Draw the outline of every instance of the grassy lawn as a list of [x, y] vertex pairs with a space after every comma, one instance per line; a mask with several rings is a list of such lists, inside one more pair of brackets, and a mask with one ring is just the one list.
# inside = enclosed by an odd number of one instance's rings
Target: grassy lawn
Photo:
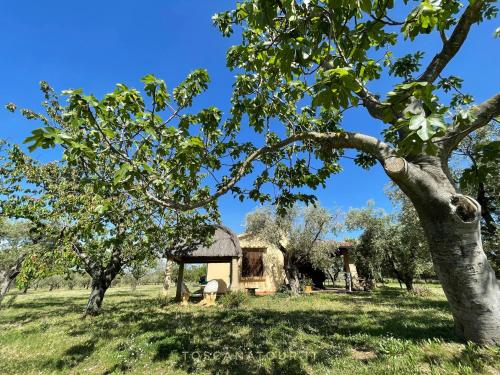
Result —
[[486, 373], [497, 374], [500, 367], [500, 348], [481, 348], [456, 342], [453, 331], [453, 323], [443, 294], [439, 286], [432, 286], [432, 294], [424, 297], [410, 296], [395, 286], [382, 287], [374, 294], [321, 294], [292, 298], [274, 296], [254, 297], [244, 306], [237, 309], [228, 309], [221, 307], [205, 308], [196, 306], [182, 307], [172, 303], [161, 306], [158, 286], [141, 286], [134, 293], [126, 288], [111, 288], [106, 295], [103, 313], [100, 317], [81, 319], [88, 290], [30, 291], [25, 295], [14, 293], [6, 297], [0, 312], [0, 374], [43, 374], [48, 373], [81, 374], [109, 374], [113, 373], [152, 374], [397, 374], [427, 373], [432, 374], [471, 374]]

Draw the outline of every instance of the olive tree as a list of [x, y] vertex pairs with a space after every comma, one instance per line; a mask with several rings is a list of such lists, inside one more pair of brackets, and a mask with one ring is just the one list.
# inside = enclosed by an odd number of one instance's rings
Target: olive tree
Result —
[[384, 246], [381, 246], [381, 241], [388, 240], [386, 237], [391, 218], [381, 209], [376, 209], [374, 201], [369, 201], [367, 207], [359, 209], [351, 209], [347, 212], [345, 224], [348, 230], [361, 230], [363, 231], [356, 243], [354, 249], [354, 258], [358, 274], [363, 280], [363, 286], [365, 290], [370, 291], [376, 287], [376, 282], [381, 276], [383, 263], [386, 255]]
[[305, 262], [309, 263], [315, 268], [326, 270], [330, 268], [334, 260], [335, 244], [330, 241], [325, 241], [326, 236], [335, 232], [338, 226], [337, 218], [324, 208], [316, 206], [310, 206], [306, 208], [293, 207], [287, 210], [284, 215], [269, 207], [259, 208], [246, 216], [246, 232], [254, 235], [266, 242], [275, 246], [282, 252], [284, 260], [284, 268], [286, 276], [293, 294], [298, 294], [300, 290], [299, 268], [300, 264]]
[[427, 271], [431, 268], [431, 260], [427, 242], [416, 212], [408, 198], [398, 190], [390, 190], [388, 193], [397, 210], [395, 214], [386, 214], [384, 210], [375, 208], [374, 201], [369, 201], [367, 207], [359, 209], [350, 209], [346, 216], [346, 227], [351, 230], [363, 230], [353, 250], [359, 276], [363, 277], [365, 290], [371, 290], [376, 286], [376, 281], [384, 276], [395, 276], [400, 283], [404, 283], [408, 291], [413, 291], [413, 282], [422, 272]]
[[385, 235], [380, 237], [379, 246], [383, 249], [384, 253], [385, 263], [388, 268], [397, 278], [400, 283], [404, 283], [408, 291], [413, 291], [413, 281], [423, 273], [428, 272], [432, 270], [432, 263], [428, 244], [417, 214], [413, 206], [407, 197], [398, 189], [392, 189], [387, 192], [397, 210], [393, 217], [392, 223], [385, 228]]

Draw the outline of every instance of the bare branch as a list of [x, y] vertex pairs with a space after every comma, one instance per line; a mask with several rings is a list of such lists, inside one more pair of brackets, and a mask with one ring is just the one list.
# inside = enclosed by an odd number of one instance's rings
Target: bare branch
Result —
[[484, 0], [476, 0], [478, 1], [471, 2], [460, 18], [453, 32], [449, 38], [444, 41], [442, 49], [433, 59], [422, 75], [419, 77], [418, 81], [422, 81], [433, 82], [439, 75], [450, 61], [460, 49], [467, 37], [472, 24], [479, 20], [482, 8], [484, 4]]

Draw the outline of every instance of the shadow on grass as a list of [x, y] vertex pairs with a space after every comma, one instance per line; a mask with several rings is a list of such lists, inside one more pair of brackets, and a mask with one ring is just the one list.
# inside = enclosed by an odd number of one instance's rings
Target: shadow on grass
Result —
[[[197, 359], [205, 353], [209, 353], [208, 358], [204, 358], [203, 364], [232, 373], [238, 369], [255, 373], [255, 362], [252, 357], [248, 362], [238, 358], [234, 362], [234, 358], [239, 352], [262, 353], [272, 352], [296, 354], [307, 357], [307, 340], [303, 340], [303, 335], [310, 335], [321, 344], [322, 349], [309, 362], [327, 364], [333, 358], [322, 351], [341, 353], [347, 345], [363, 349], [373, 350], [374, 339], [389, 336], [401, 339], [416, 340], [438, 337], [447, 341], [454, 340], [453, 330], [448, 320], [427, 314], [423, 315], [401, 312], [392, 314], [373, 312], [367, 321], [360, 321], [358, 312], [323, 311], [319, 312], [298, 310], [287, 312], [254, 309], [250, 310], [218, 311], [210, 314], [165, 314], [165, 316], [145, 316], [140, 326], [140, 331], [158, 333], [149, 340], [156, 344], [157, 350], [153, 360], [160, 361], [176, 358], [175, 365], [189, 372], [195, 369]], [[229, 353], [233, 360], [226, 363], [218, 361], [213, 354], [220, 351]], [[128, 314], [121, 316], [121, 321], [128, 322]], [[237, 331], [242, 327], [248, 327], [242, 333]], [[273, 365], [279, 365], [280, 361], [275, 359]], [[285, 358], [287, 362], [297, 358]], [[301, 373], [294, 370], [289, 373]]]
[[[169, 305], [163, 310], [159, 309], [157, 299], [143, 296], [136, 299], [137, 293], [120, 291], [107, 296], [103, 313], [99, 316], [76, 321], [63, 328], [65, 335], [72, 337], [91, 336], [87, 340], [66, 350], [61, 358], [46, 364], [46, 369], [56, 371], [69, 370], [85, 360], [101, 345], [119, 354], [120, 360], [104, 373], [125, 372], [132, 368], [135, 360], [144, 353], [142, 348], [147, 347], [151, 360], [186, 371], [190, 373], [200, 371], [213, 374], [274, 374], [304, 374], [308, 365], [318, 364], [327, 366], [337, 357], [346, 355], [347, 348], [351, 347], [363, 350], [375, 351], [378, 342], [388, 336], [403, 340], [416, 341], [433, 338], [438, 338], [444, 341], [454, 341], [453, 323], [448, 315], [441, 312], [449, 310], [445, 301], [406, 296], [399, 291], [382, 289], [373, 294], [361, 293], [350, 295], [319, 295], [319, 299], [345, 303], [348, 309], [338, 310], [334, 309], [318, 310], [303, 308], [281, 311], [270, 308], [255, 308], [225, 309], [218, 307], [207, 309], [192, 307], [183, 309], [176, 305]], [[15, 304], [11, 308], [30, 308], [29, 313], [22, 314], [25, 318], [35, 320], [53, 316], [61, 316], [69, 312], [81, 312], [86, 301], [84, 297], [76, 299], [49, 297], [29, 303]], [[384, 309], [365, 308], [371, 305], [389, 307]], [[308, 353], [310, 347], [315, 353]]]
[[46, 367], [52, 367], [61, 370], [70, 369], [75, 367], [87, 358], [94, 352], [97, 340], [96, 337], [88, 340], [83, 343], [72, 346], [64, 352], [61, 358], [60, 358], [54, 362], [52, 361], [47, 363]]
[[406, 291], [383, 286], [382, 286], [373, 292], [357, 292], [350, 294], [341, 294], [336, 296], [337, 300], [341, 299], [350, 303], [356, 304], [357, 303], [372, 303], [384, 306], [393, 306], [399, 308], [404, 308], [420, 310], [423, 309], [433, 309], [440, 310], [445, 312], [449, 312], [449, 305], [447, 301], [443, 299], [433, 299], [432, 296], [426, 297], [420, 297], [411, 295]]
[[0, 306], [0, 308], [4, 307], [5, 308], [11, 307], [12, 305], [15, 301], [17, 299], [18, 293], [14, 293], [14, 294], [9, 295], [8, 299], [5, 300]]

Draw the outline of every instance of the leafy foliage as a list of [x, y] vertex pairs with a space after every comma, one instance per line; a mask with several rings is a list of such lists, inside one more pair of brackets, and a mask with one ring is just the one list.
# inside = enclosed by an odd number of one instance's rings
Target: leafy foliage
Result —
[[408, 290], [413, 290], [413, 281], [424, 272], [430, 272], [432, 265], [430, 254], [426, 239], [415, 210], [407, 198], [398, 190], [390, 190], [389, 195], [395, 204], [398, 211], [394, 216], [388, 215], [382, 210], [375, 208], [373, 201], [368, 202], [367, 207], [360, 209], [351, 209], [347, 214], [346, 223], [348, 230], [363, 230], [355, 248], [354, 253], [358, 273], [364, 280], [364, 287], [368, 290], [375, 288], [376, 282], [384, 276], [396, 277], [400, 282], [405, 284]]
[[383, 232], [389, 222], [389, 218], [382, 209], [376, 209], [373, 201], [369, 201], [366, 208], [360, 209], [350, 209], [346, 216], [346, 228], [349, 230], [357, 230], [362, 229], [363, 231], [354, 249], [354, 258], [358, 274], [364, 281], [364, 285], [365, 290], [373, 290], [376, 285], [376, 281], [381, 277], [384, 254], [383, 250], [377, 246], [381, 236], [386, 235]]
[[[232, 141], [220, 142], [221, 132], [220, 126], [221, 112], [215, 107], [206, 108], [195, 114], [181, 112], [192, 106], [194, 98], [207, 89], [209, 78], [205, 70], [195, 70], [169, 94], [165, 82], [151, 75], [143, 77], [144, 98], [138, 90], [119, 83], [114, 91], [99, 99], [92, 95], [85, 95], [81, 89], [63, 91], [63, 95], [68, 101], [64, 105], [48, 83], [42, 82], [41, 87], [44, 97], [45, 114], [38, 114], [28, 110], [20, 110], [25, 117], [42, 121], [44, 126], [34, 130], [31, 136], [25, 140], [30, 149], [62, 146], [64, 164], [71, 168], [87, 172], [85, 183], [94, 192], [126, 196], [130, 199], [154, 202], [172, 209], [188, 211], [192, 207], [204, 206], [204, 216], [209, 220], [218, 220], [215, 204], [203, 204], [209, 193], [209, 185], [206, 177], [221, 167], [221, 161], [231, 153], [236, 157], [247, 148], [252, 149], [250, 145], [239, 145]], [[11, 112], [16, 109], [15, 105], [8, 105]]]
[[5, 217], [0, 216], [0, 270], [5, 270], [13, 266], [17, 261], [25, 256], [33, 245], [30, 235], [31, 226], [25, 222], [15, 222], [7, 220]]
[[249, 297], [247, 293], [243, 291], [232, 291], [223, 295], [219, 300], [219, 301], [224, 307], [229, 308], [238, 308], [248, 303]]
[[336, 244], [332, 241], [325, 241], [328, 235], [336, 232], [340, 225], [338, 213], [333, 214], [319, 206], [311, 206], [307, 207], [295, 207], [286, 211], [283, 216], [276, 208], [265, 207], [258, 209], [246, 216], [246, 231], [267, 243], [272, 244], [283, 253], [285, 273], [289, 283], [292, 293], [297, 294], [300, 288], [299, 277], [299, 265], [310, 265], [314, 268], [326, 271], [330, 270], [335, 264], [335, 256]]
[[283, 249], [293, 260], [297, 264], [304, 262], [310, 263], [315, 268], [325, 270], [329, 269], [333, 262], [332, 255], [336, 249], [335, 244], [331, 241], [326, 240], [328, 236], [337, 232], [340, 228], [339, 213], [332, 213], [320, 206], [311, 206], [307, 207], [297, 207], [287, 211], [286, 216], [281, 216], [271, 208], [267, 207], [258, 209], [246, 216], [246, 232], [253, 234], [267, 242]]
[[57, 273], [64, 273], [75, 267], [84, 269], [92, 278], [94, 288], [99, 282], [106, 290], [124, 266], [141, 270], [143, 263], [173, 248], [187, 251], [206, 239], [212, 229], [206, 222], [206, 215], [194, 213], [179, 214], [172, 211], [160, 209], [153, 203], [134, 200], [113, 189], [97, 188], [93, 181], [110, 179], [114, 173], [111, 163], [102, 160], [94, 172], [78, 164], [64, 162], [43, 164], [28, 157], [17, 146], [3, 150], [0, 174], [0, 192], [4, 198], [0, 202], [3, 216], [28, 220], [36, 232], [42, 233], [45, 241], [50, 243], [49, 251], [29, 253], [23, 262], [23, 268], [17, 282], [27, 285], [33, 280]]
[[[395, 49], [401, 43], [400, 34], [411, 40], [434, 31], [439, 33], [447, 51], [452, 44], [446, 33], [473, 23], [494, 17], [497, 10], [492, 0], [473, 1], [466, 7], [457, 1], [420, 1], [412, 10], [394, 1], [324, 1], [318, 0], [265, 2], [258, 0], [245, 0], [237, 3], [234, 10], [216, 14], [212, 20], [225, 37], [241, 28], [242, 42], [228, 49], [227, 66], [237, 72], [231, 102], [233, 107], [226, 118], [218, 108], [209, 107], [194, 113], [189, 112], [195, 98], [208, 88], [209, 78], [207, 71], [199, 69], [193, 72], [177, 87], [169, 91], [164, 81], [152, 75], [142, 77], [144, 96], [138, 90], [119, 83], [114, 91], [99, 99], [78, 89], [64, 91], [68, 104], [62, 104], [47, 83], [41, 82], [47, 115], [21, 109], [26, 118], [42, 121], [43, 125], [28, 140], [31, 148], [62, 145], [66, 161], [94, 171], [106, 159], [114, 173], [109, 178], [92, 180], [95, 189], [110, 188], [132, 197], [149, 200], [169, 209], [188, 210], [204, 207], [211, 219], [217, 217], [216, 199], [226, 192], [231, 192], [242, 200], [247, 197], [262, 203], [268, 201], [284, 210], [292, 207], [296, 201], [311, 203], [315, 196], [296, 190], [305, 186], [312, 189], [325, 185], [327, 178], [341, 170], [338, 161], [344, 147], [354, 147], [361, 151], [356, 161], [363, 167], [373, 166], [378, 158], [372, 150], [358, 146], [333, 144], [320, 135], [343, 137], [343, 114], [354, 107], [365, 106], [372, 117], [387, 123], [382, 135], [401, 157], [424, 153], [436, 155], [447, 130], [467, 128], [474, 120], [473, 96], [459, 91], [461, 80], [457, 77], [442, 78], [436, 85], [426, 77], [430, 68], [422, 72], [423, 51], [416, 51], [393, 60]], [[368, 86], [384, 75], [393, 75], [401, 79], [385, 97], [370, 92]], [[261, 142], [239, 142], [238, 131], [247, 124], [258, 134], [262, 134]], [[236, 186], [237, 182], [249, 173], [257, 173], [252, 186], [246, 189]], [[450, 106], [440, 101], [439, 94], [455, 90]], [[276, 187], [277, 195], [271, 197], [267, 185]], [[316, 134], [312, 139], [299, 138], [305, 134]], [[16, 104], [9, 103], [7, 109], [16, 111]], [[397, 20], [403, 11], [408, 13], [403, 19]], [[298, 141], [285, 141], [298, 136]]]

